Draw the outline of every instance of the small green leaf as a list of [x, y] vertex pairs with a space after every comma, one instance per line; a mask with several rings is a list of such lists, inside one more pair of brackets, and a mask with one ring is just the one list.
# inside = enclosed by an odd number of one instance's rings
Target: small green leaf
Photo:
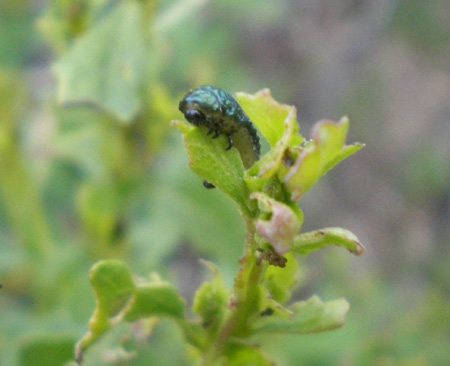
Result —
[[96, 308], [89, 322], [89, 331], [76, 346], [76, 358], [81, 360], [84, 350], [92, 344], [110, 328], [112, 324], [110, 318], [119, 313], [130, 299], [135, 289], [135, 285], [130, 271], [126, 264], [117, 260], [104, 260], [95, 264], [90, 271], [90, 278], [96, 299]]
[[275, 173], [279, 168], [283, 158], [287, 155], [286, 152], [292, 144], [294, 146], [304, 140], [298, 133], [298, 123], [296, 117], [296, 109], [292, 106], [283, 124], [284, 126], [284, 132], [282, 137], [271, 150], [256, 163], [250, 170], [250, 175], [257, 175], [261, 178], [268, 178], [275, 174]]
[[89, 322], [89, 331], [76, 347], [76, 360], [81, 360], [86, 349], [114, 325], [118, 325], [122, 320], [133, 321], [154, 316], [167, 316], [179, 320], [183, 319], [185, 310], [185, 303], [174, 286], [167, 282], [161, 281], [157, 276], [151, 281], [139, 285], [135, 285], [130, 271], [124, 262], [114, 260], [104, 260], [95, 264], [91, 270], [91, 282], [96, 296], [97, 304], [95, 311]]
[[154, 283], [145, 284], [137, 287], [133, 299], [124, 313], [124, 319], [131, 322], [144, 318], [155, 316], [166, 316], [181, 320], [184, 316], [185, 308], [185, 303], [174, 286], [167, 282], [161, 281], [157, 281]]
[[246, 213], [247, 209], [246, 203], [247, 188], [244, 182], [244, 167], [239, 153], [236, 149], [226, 150], [227, 142], [225, 138], [212, 139], [211, 137], [206, 135], [206, 128], [199, 128], [182, 121], [173, 121], [172, 123], [184, 136], [185, 144], [189, 157], [189, 164], [192, 170], [200, 176], [220, 189], [235, 200]]
[[344, 325], [345, 316], [349, 309], [349, 305], [345, 299], [340, 299], [324, 303], [316, 296], [315, 296], [306, 301], [298, 302], [287, 308], [294, 313], [293, 317], [289, 319], [284, 319], [277, 317], [261, 317], [254, 325], [253, 332], [256, 333], [262, 332], [299, 334], [312, 333], [330, 330], [338, 328]]
[[313, 252], [328, 246], [340, 246], [345, 248], [355, 255], [362, 255], [365, 251], [365, 247], [360, 242], [358, 238], [350, 231], [340, 228], [326, 228], [320, 230], [304, 233], [297, 236], [292, 247], [292, 252], [303, 255], [307, 255]]
[[290, 249], [294, 237], [300, 232], [302, 221], [297, 212], [287, 205], [273, 199], [261, 192], [253, 192], [249, 198], [258, 200], [259, 209], [263, 212], [270, 214], [270, 220], [256, 219], [255, 226], [257, 232], [272, 245], [278, 254], [284, 254]]
[[230, 292], [227, 288], [224, 280], [218, 268], [213, 263], [209, 262], [203, 261], [214, 275], [214, 279], [209, 282], [204, 282], [196, 292], [193, 305], [193, 312], [198, 315], [201, 316], [203, 327], [210, 329], [214, 332], [218, 327], [222, 321], [227, 308], [227, 304], [230, 296]]
[[73, 46], [55, 65], [55, 70], [58, 80], [58, 99], [61, 104], [82, 103], [93, 103], [112, 113], [125, 122], [130, 121], [136, 114], [140, 107], [139, 88], [145, 68], [145, 54], [146, 44], [144, 39], [143, 10], [141, 5], [135, 1], [123, 1], [88, 32], [77, 40]]
[[90, 274], [90, 278], [96, 297], [98, 310], [103, 313], [108, 318], [117, 314], [122, 309], [124, 304], [128, 301], [135, 289], [135, 285], [132, 278], [131, 272], [126, 264], [117, 260], [104, 260], [95, 264], [92, 268]]
[[287, 259], [286, 266], [282, 268], [277, 266], [269, 266], [265, 274], [264, 285], [270, 293], [272, 298], [281, 304], [286, 304], [290, 300], [292, 291], [297, 282], [297, 278], [299, 266], [298, 262], [292, 253], [288, 253], [284, 256]]
[[344, 117], [337, 123], [327, 120], [320, 121], [314, 126], [312, 134], [313, 139], [308, 143], [304, 147], [294, 163], [280, 178], [284, 181], [286, 187], [292, 193], [291, 200], [299, 200], [322, 176], [339, 162], [346, 158], [364, 146], [359, 144], [348, 147], [344, 146], [349, 124], [348, 118]]
[[[239, 103], [245, 112], [272, 147], [275, 147], [285, 134], [285, 121], [294, 119], [296, 115], [295, 107], [279, 103], [274, 100], [269, 89], [264, 89], [252, 95], [245, 93], [236, 93], [236, 99]], [[290, 138], [289, 145], [293, 145], [300, 144], [304, 139], [298, 134], [299, 130], [299, 125], [295, 122]]]

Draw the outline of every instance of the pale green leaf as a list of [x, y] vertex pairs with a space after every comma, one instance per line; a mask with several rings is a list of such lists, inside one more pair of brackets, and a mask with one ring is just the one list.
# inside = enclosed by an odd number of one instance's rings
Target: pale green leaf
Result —
[[[236, 93], [236, 98], [239, 103], [245, 112], [272, 147], [275, 147], [285, 134], [285, 121], [295, 119], [296, 115], [295, 107], [279, 103], [273, 99], [269, 89], [264, 89], [252, 95], [245, 93]], [[293, 145], [300, 144], [304, 139], [298, 134], [299, 126], [297, 122], [291, 126], [293, 130], [290, 134], [288, 144]], [[291, 117], [287, 117], [291, 114]]]
[[250, 170], [250, 175], [256, 175], [259, 177], [264, 179], [273, 176], [280, 167], [283, 158], [287, 156], [286, 152], [292, 144], [298, 144], [304, 139], [298, 133], [298, 124], [296, 118], [296, 109], [292, 106], [283, 124], [284, 126], [284, 132], [282, 137], [271, 150], [260, 159]]
[[358, 238], [350, 231], [340, 228], [326, 228], [315, 231], [304, 233], [297, 236], [294, 241], [292, 248], [293, 252], [298, 254], [307, 255], [328, 246], [338, 246], [343, 247], [356, 255], [362, 255], [365, 251], [365, 247], [360, 242]]
[[84, 103], [91, 103], [97, 105], [111, 113], [124, 122], [129, 122], [139, 110], [141, 104], [139, 90], [145, 68], [146, 45], [144, 37], [143, 14], [142, 6], [138, 2], [132, 1], [125, 1], [118, 5], [87, 33], [77, 40], [73, 46], [55, 65], [55, 70], [58, 80], [58, 99], [61, 104]]
[[306, 301], [298, 302], [287, 308], [292, 311], [294, 315], [289, 319], [268, 316], [260, 318], [253, 326], [253, 332], [285, 333], [298, 334], [312, 333], [330, 330], [338, 328], [344, 325], [344, 320], [349, 308], [348, 302], [344, 299], [340, 299], [324, 303], [316, 296], [315, 296]]
[[141, 285], [137, 287], [133, 298], [128, 307], [124, 312], [124, 319], [132, 322], [144, 318], [155, 316], [166, 316], [177, 319], [183, 318], [186, 306], [185, 302], [180, 296], [177, 289], [170, 283], [162, 281], [155, 281], [157, 282]]

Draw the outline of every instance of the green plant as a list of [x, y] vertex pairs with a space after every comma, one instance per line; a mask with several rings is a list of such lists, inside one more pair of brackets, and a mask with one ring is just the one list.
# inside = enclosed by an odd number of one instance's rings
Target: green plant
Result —
[[[295, 107], [277, 103], [265, 89], [253, 95], [238, 92], [236, 99], [271, 147], [258, 161], [246, 170], [237, 149], [229, 149], [228, 135], [213, 139], [207, 135], [208, 126], [194, 126], [182, 121], [171, 122], [183, 135], [192, 170], [226, 194], [236, 203], [247, 229], [244, 253], [232, 289], [228, 289], [219, 268], [210, 262], [204, 262], [212, 274], [212, 280], [202, 284], [196, 292], [192, 308], [193, 318], [187, 316], [186, 302], [181, 298], [175, 286], [153, 273], [148, 279], [135, 278], [125, 262], [114, 260], [99, 261], [91, 270], [91, 281], [96, 297], [97, 305], [89, 324], [89, 332], [77, 345], [77, 358], [80, 363], [84, 357], [88, 360], [90, 346], [124, 324], [137, 322], [150, 335], [159, 318], [171, 318], [179, 327], [190, 349], [193, 363], [207, 366], [220, 365], [272, 365], [272, 362], [252, 340], [255, 335], [271, 333], [303, 334], [331, 330], [342, 326], [349, 306], [345, 298], [323, 303], [317, 296], [289, 304], [296, 282], [298, 265], [295, 255], [306, 255], [330, 245], [339, 245], [357, 255], [364, 253], [364, 248], [353, 233], [340, 228], [328, 228], [300, 234], [303, 218], [303, 214], [297, 202], [321, 177], [340, 162], [362, 148], [362, 144], [345, 145], [349, 121], [345, 116], [338, 123], [327, 120], [319, 121], [314, 127], [311, 140], [306, 140], [299, 133]], [[129, 356], [124, 350], [123, 357]]]

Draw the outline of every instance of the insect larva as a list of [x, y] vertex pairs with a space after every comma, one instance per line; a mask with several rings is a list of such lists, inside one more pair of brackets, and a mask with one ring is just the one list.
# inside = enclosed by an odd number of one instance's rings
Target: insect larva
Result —
[[212, 138], [216, 138], [223, 134], [228, 138], [229, 145], [226, 150], [230, 149], [233, 147], [237, 148], [240, 154], [245, 168], [249, 168], [259, 159], [260, 151], [260, 142], [255, 128], [250, 120], [235, 99], [228, 93], [218, 88], [211, 86], [201, 86], [189, 92], [179, 103], [179, 109], [184, 115], [188, 122], [196, 126], [204, 126], [208, 128], [207, 135], [213, 134]]

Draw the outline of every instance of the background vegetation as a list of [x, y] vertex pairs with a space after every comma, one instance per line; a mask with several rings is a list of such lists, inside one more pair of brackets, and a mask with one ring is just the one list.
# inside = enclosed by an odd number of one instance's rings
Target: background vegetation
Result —
[[[85, 332], [94, 304], [88, 276], [89, 269], [98, 259], [117, 258], [125, 260], [135, 272], [144, 276], [154, 271], [176, 282], [182, 294], [190, 299], [207, 271], [198, 264], [199, 257], [215, 261], [231, 281], [242, 252], [244, 230], [234, 208], [220, 192], [204, 190], [200, 179], [189, 171], [180, 136], [169, 126], [169, 120], [182, 118], [177, 109], [178, 101], [189, 88], [207, 83], [231, 91], [253, 92], [268, 86], [277, 100], [297, 106], [304, 136], [315, 121], [327, 117], [337, 120], [344, 113], [353, 121], [349, 140], [367, 143], [366, 148], [331, 173], [302, 201], [306, 231], [332, 225], [345, 227], [356, 233], [368, 250], [360, 259], [333, 249], [311, 256], [303, 267], [301, 299], [318, 292], [324, 300], [345, 296], [352, 306], [345, 327], [337, 331], [320, 335], [279, 337], [282, 347], [272, 348], [273, 338], [260, 340], [281, 365], [449, 365], [450, 332], [450, 144], [450, 2], [443, 0], [367, 0], [271, 1], [267, 0], [219, 1], [55, 0], [51, 1], [1, 0], [0, 11], [0, 284], [0, 366], [57, 365], [72, 361], [74, 344]], [[97, 365], [189, 365], [188, 353], [177, 331], [165, 323], [156, 328], [150, 339], [138, 341], [139, 357], [131, 359], [102, 343]], [[106, 342], [117, 344], [113, 333]]]

